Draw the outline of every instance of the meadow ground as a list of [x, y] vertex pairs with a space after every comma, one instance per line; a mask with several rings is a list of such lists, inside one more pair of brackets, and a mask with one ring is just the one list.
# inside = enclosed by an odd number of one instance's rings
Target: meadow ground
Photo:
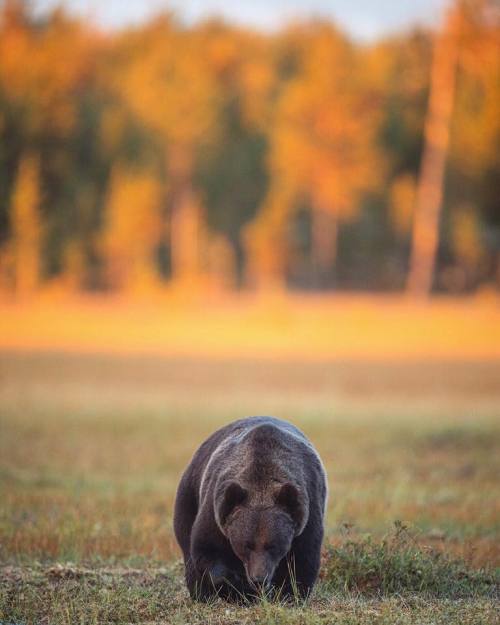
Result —
[[[428, 358], [364, 358], [346, 352], [334, 359], [288, 354], [286, 358], [255, 359], [251, 354], [186, 355], [131, 353], [98, 354], [76, 350], [47, 352], [43, 345], [13, 345], [0, 334], [0, 522], [0, 623], [36, 624], [111, 623], [286, 623], [310, 625], [318, 623], [434, 623], [498, 623], [500, 424], [500, 361], [483, 340], [484, 359], [466, 350], [463, 359], [435, 353]], [[305, 605], [282, 605], [263, 600], [250, 607], [237, 607], [218, 602], [208, 606], [192, 604], [184, 588], [180, 555], [171, 530], [173, 498], [180, 474], [198, 444], [216, 427], [232, 419], [257, 412], [291, 419], [310, 436], [324, 459], [330, 481], [327, 533], [321, 579], [313, 598]], [[391, 311], [381, 313], [390, 326]], [[464, 332], [463, 344], [473, 339]], [[389, 340], [388, 351], [398, 349]]]

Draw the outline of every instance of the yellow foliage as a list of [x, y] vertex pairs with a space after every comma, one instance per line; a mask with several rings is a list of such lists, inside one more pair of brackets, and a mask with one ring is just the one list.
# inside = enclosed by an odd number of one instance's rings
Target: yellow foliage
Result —
[[129, 46], [137, 46], [140, 50], [140, 54], [134, 54], [129, 57], [125, 66], [117, 73], [114, 67], [109, 78], [113, 86], [124, 98], [126, 103], [144, 124], [159, 133], [167, 144], [186, 146], [189, 150], [196, 142], [201, 141], [213, 132], [216, 116], [215, 102], [217, 98], [214, 77], [202, 48], [202, 39], [197, 37], [195, 33], [179, 32], [168, 23], [162, 20], [144, 31], [135, 42], [124, 41], [124, 51]]

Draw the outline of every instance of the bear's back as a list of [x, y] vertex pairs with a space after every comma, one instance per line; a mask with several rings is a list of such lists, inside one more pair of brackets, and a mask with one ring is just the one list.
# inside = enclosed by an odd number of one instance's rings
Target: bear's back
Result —
[[217, 431], [202, 444], [192, 461], [197, 474], [198, 490], [200, 499], [220, 480], [234, 479], [246, 484], [270, 483], [275, 481], [284, 482], [290, 479], [296, 482], [298, 475], [307, 480], [307, 476], [314, 472], [326, 486], [326, 475], [318, 453], [304, 434], [296, 427], [290, 423], [274, 417], [264, 416], [244, 418], [231, 423]]
[[239, 453], [260, 447], [278, 446], [280, 442], [295, 445], [305, 446], [316, 453], [313, 446], [304, 434], [294, 425], [286, 421], [270, 416], [253, 416], [237, 420], [221, 428], [215, 432], [200, 446], [193, 459], [199, 463], [205, 465], [211, 460], [214, 453], [223, 454], [227, 457], [231, 450], [238, 449]]

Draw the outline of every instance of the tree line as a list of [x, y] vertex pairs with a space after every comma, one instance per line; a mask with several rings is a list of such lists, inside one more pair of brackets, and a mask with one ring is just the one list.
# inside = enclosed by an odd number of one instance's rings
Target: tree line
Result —
[[500, 18], [494, 0], [466, 0], [454, 3], [438, 30], [413, 29], [367, 45], [355, 42], [332, 23], [318, 20], [287, 27], [277, 33], [265, 34], [211, 20], [188, 27], [171, 14], [161, 15], [140, 26], [107, 33], [58, 9], [37, 18], [26, 1], [5, 0], [0, 12], [0, 289], [7, 293], [31, 293], [55, 283], [68, 290], [135, 292], [170, 284], [221, 289], [281, 288], [307, 290], [354, 289], [393, 291], [404, 289], [421, 296], [433, 291], [463, 293], [500, 282]]

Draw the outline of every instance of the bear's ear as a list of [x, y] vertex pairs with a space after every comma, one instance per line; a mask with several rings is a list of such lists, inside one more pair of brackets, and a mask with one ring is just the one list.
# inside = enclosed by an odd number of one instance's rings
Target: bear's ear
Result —
[[295, 485], [291, 483], [284, 483], [277, 491], [275, 495], [275, 500], [276, 504], [283, 508], [291, 517], [295, 524], [296, 528], [296, 535], [299, 535], [303, 530], [307, 521], [307, 507], [305, 499], [303, 495]]
[[219, 500], [216, 511], [216, 516], [219, 526], [223, 527], [228, 517], [235, 507], [243, 503], [247, 497], [247, 492], [238, 482], [232, 481], [227, 484], [224, 488], [222, 495]]

